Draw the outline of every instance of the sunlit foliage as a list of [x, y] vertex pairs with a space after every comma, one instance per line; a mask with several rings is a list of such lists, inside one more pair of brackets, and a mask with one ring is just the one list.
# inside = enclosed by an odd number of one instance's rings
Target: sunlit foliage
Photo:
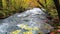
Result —
[[[46, 9], [48, 13], [49, 12], [53, 18], [55, 15], [56, 17], [57, 13], [53, 0], [6, 0], [2, 0], [3, 9], [3, 13], [6, 15], [3, 16], [8, 15], [12, 15], [12, 14], [17, 12], [21, 12], [25, 10], [30, 9], [35, 7], [39, 7], [40, 9], [40, 7]], [[41, 3], [42, 5], [39, 4], [39, 2]], [[42, 7], [43, 4], [44, 7]], [[36, 1], [40, 1], [38, 2]], [[1, 11], [2, 11], [2, 10], [1, 9]], [[2, 14], [2, 13], [1, 12], [1, 14]]]
[[42, 0], [44, 1], [41, 0], [40, 1], [44, 6], [45, 10], [46, 8], [47, 10], [51, 15], [53, 17], [55, 17], [57, 14], [58, 16], [56, 8], [54, 4], [53, 0]]

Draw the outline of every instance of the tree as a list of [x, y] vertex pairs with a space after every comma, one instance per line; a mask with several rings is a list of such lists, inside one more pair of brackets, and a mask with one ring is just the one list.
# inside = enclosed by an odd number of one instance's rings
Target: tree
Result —
[[60, 21], [60, 7], [59, 0], [53, 0], [56, 7], [58, 13], [59, 19]]
[[0, 9], [1, 11], [3, 7], [2, 6], [2, 0], [0, 0]]

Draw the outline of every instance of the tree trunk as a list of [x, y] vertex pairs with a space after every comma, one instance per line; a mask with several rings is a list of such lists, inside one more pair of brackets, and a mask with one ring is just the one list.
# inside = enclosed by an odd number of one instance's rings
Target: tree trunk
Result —
[[58, 13], [59, 19], [60, 21], [60, 9], [59, 0], [53, 0], [56, 7]]
[[39, 2], [39, 0], [36, 1], [43, 7], [45, 6], [43, 4]]

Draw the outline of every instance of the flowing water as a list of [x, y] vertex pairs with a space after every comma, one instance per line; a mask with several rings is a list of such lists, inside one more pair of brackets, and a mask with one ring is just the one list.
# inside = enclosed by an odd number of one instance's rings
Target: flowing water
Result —
[[[43, 21], [47, 19], [46, 16], [46, 15], [41, 9], [37, 8], [34, 8], [29, 10], [22, 12], [24, 13], [17, 13], [5, 19], [0, 20], [0, 24], [1, 22], [0, 27], [0, 34], [7, 34], [5, 33], [10, 34], [8, 33], [19, 29], [20, 28], [16, 25], [21, 24], [26, 24], [31, 27], [33, 27], [31, 28], [35, 27], [39, 28], [39, 32], [41, 32], [41, 30], [44, 34], [50, 32], [51, 28], [51, 25], [50, 25]], [[21, 34], [20, 32], [19, 34]], [[37, 34], [36, 32], [35, 34]], [[46, 29], [46, 27], [47, 27], [47, 28]], [[22, 30], [22, 29], [21, 28], [21, 30]]]

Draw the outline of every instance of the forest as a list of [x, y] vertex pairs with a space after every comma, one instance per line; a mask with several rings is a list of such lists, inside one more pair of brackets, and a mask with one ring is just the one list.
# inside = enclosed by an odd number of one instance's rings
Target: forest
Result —
[[17, 13], [22, 13], [27, 10], [34, 8], [39, 8], [48, 14], [48, 17], [47, 18], [51, 21], [47, 24], [51, 24], [49, 25], [53, 26], [54, 29], [53, 29], [52, 33], [55, 34], [60, 34], [60, 32], [57, 32], [57, 30], [60, 30], [60, 0], [0, 0], [0, 20], [3, 19], [5, 19], [11, 16], [12, 15], [16, 14]]

